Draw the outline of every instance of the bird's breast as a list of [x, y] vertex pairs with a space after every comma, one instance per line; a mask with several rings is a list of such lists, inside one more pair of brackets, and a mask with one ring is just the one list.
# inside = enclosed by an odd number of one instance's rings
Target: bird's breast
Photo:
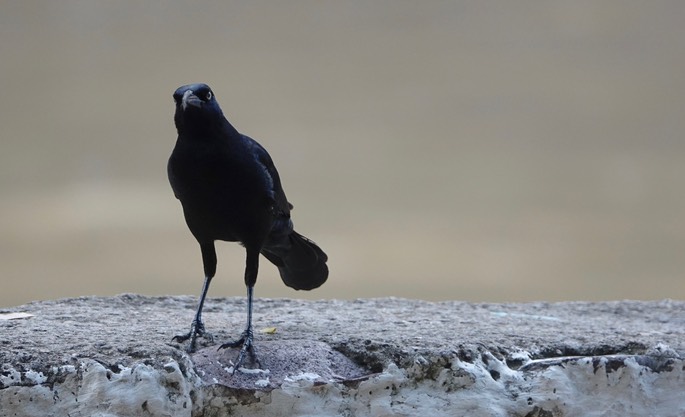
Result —
[[244, 153], [234, 151], [226, 147], [190, 146], [183, 144], [177, 146], [169, 160], [169, 179], [176, 195], [184, 205], [208, 214], [219, 212], [225, 215], [236, 215], [253, 210], [268, 209], [268, 202], [271, 197], [267, 178], [265, 178], [263, 168], [254, 160], [244, 157]]

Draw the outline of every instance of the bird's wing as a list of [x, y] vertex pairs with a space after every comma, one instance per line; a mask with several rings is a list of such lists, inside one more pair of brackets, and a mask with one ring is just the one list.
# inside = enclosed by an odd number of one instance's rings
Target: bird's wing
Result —
[[258, 163], [260, 163], [264, 169], [266, 174], [270, 177], [272, 197], [274, 201], [274, 213], [276, 217], [289, 218], [290, 216], [290, 211], [293, 207], [287, 200], [286, 196], [282, 187], [278, 172], [269, 154], [259, 143], [247, 136], [242, 135], [255, 156]]
[[176, 198], [180, 200], [180, 195], [177, 184], [179, 183], [174, 172], [172, 168], [174, 161], [175, 156], [173, 152], [168, 161], [167, 166], [167, 173], [169, 181], [173, 191]]

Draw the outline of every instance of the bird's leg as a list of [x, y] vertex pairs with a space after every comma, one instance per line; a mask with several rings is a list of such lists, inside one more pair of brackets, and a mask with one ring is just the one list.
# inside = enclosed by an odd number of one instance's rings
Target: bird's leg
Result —
[[171, 340], [182, 343], [189, 339], [191, 340], [187, 350], [190, 354], [195, 351], [197, 337], [205, 337], [211, 344], [213, 341], [213, 337], [210, 333], [206, 332], [204, 324], [202, 320], [202, 311], [206, 296], [212, 279], [216, 271], [216, 264], [217, 260], [213, 241], [206, 244], [201, 244], [201, 250], [204, 267], [205, 275], [202, 291], [194, 320], [192, 321], [190, 331], [186, 334], [177, 335]]
[[213, 342], [213, 336], [208, 332], [206, 332], [204, 324], [202, 320], [202, 311], [204, 303], [212, 277], [205, 277], [202, 292], [196, 313], [191, 325], [190, 331], [187, 333], [174, 336], [171, 341], [182, 343], [189, 339], [191, 340], [187, 350], [190, 354], [195, 351], [197, 336], [207, 338], [210, 342]]
[[248, 300], [247, 301], [248, 305], [247, 324], [245, 329], [238, 340], [222, 344], [218, 349], [232, 348], [236, 348], [240, 347], [240, 351], [237, 358], [234, 363], [233, 368], [233, 373], [235, 373], [241, 366], [246, 356], [249, 354], [251, 358], [258, 366], [260, 365], [253, 342], [254, 332], [252, 324], [253, 287], [247, 287]]
[[253, 297], [254, 285], [256, 281], [258, 266], [259, 252], [254, 252], [248, 249], [246, 264], [245, 279], [247, 290], [247, 323], [245, 329], [238, 340], [222, 344], [218, 349], [233, 348], [241, 347], [238, 357], [233, 366], [233, 374], [241, 367], [241, 365], [248, 353], [253, 360], [259, 367], [260, 365], [253, 342], [254, 333], [252, 323]]

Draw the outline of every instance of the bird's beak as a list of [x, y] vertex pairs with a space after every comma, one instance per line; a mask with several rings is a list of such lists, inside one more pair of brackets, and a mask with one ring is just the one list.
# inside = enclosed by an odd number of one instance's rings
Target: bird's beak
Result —
[[195, 95], [194, 94], [192, 90], [188, 90], [183, 94], [182, 101], [182, 109], [185, 111], [189, 105], [190, 106], [200, 108], [202, 104], [202, 101]]

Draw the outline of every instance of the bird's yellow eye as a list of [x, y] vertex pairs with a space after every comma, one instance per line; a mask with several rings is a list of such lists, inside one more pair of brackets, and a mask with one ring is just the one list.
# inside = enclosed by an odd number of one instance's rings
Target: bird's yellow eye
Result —
[[210, 91], [208, 91], [206, 95], [206, 99], [207, 101], [211, 100], [212, 96], [212, 92]]

